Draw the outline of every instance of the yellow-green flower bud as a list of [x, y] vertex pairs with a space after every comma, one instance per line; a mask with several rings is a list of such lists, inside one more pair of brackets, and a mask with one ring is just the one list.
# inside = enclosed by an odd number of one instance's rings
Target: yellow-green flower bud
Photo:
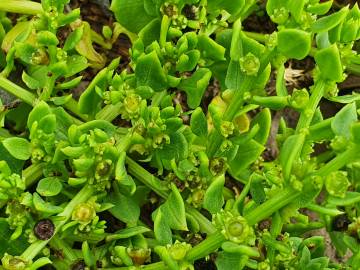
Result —
[[177, 240], [174, 244], [168, 247], [168, 251], [170, 255], [174, 260], [179, 261], [185, 258], [185, 257], [187, 253], [191, 248], [191, 245], [190, 245], [186, 243], [182, 243], [178, 241]]
[[216, 226], [225, 237], [226, 239], [236, 243], [248, 243], [253, 241], [254, 235], [253, 228], [248, 225], [246, 219], [241, 216], [236, 216], [231, 212], [222, 210], [219, 214], [214, 215], [213, 220], [214, 225]]
[[4, 269], [9, 270], [22, 270], [26, 269], [27, 265], [27, 263], [22, 259], [18, 257], [15, 257], [6, 253], [5, 254], [1, 261], [4, 268]]
[[260, 61], [256, 56], [251, 53], [248, 53], [247, 55], [241, 58], [240, 59], [240, 65], [242, 72], [249, 76], [253, 76], [257, 75], [258, 72], [260, 67]]
[[341, 197], [341, 198], [345, 197], [345, 194], [350, 184], [347, 177], [347, 173], [343, 171], [337, 171], [331, 173], [326, 177], [325, 181], [325, 185], [326, 189], [330, 195], [337, 197]]
[[77, 205], [74, 209], [72, 213], [72, 220], [78, 221], [79, 223], [83, 224], [87, 224], [91, 222], [96, 216], [96, 210], [94, 205], [95, 204], [86, 202], [87, 203], [81, 203]]

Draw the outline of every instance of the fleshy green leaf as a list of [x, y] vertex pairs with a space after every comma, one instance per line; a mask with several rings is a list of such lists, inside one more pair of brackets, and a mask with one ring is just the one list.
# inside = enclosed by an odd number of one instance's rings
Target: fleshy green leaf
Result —
[[319, 68], [321, 73], [321, 77], [328, 80], [332, 81], [339, 82], [343, 81], [344, 77], [343, 76], [343, 70], [340, 55], [338, 48], [336, 44], [335, 44], [331, 46], [317, 51], [315, 55], [315, 60]]
[[175, 185], [172, 185], [171, 188], [172, 191], [167, 200], [160, 208], [160, 209], [170, 228], [177, 230], [187, 230], [187, 226], [186, 219], [184, 202], [182, 197]]
[[299, 60], [303, 59], [309, 54], [311, 47], [311, 34], [301, 30], [295, 29], [285, 29], [278, 32], [278, 48], [281, 53], [288, 58], [293, 58]]
[[255, 177], [252, 177], [252, 180], [250, 186], [250, 193], [252, 197], [252, 199], [257, 203], [255, 204], [260, 204], [264, 202], [266, 198], [266, 195], [264, 189], [263, 181], [262, 177], [256, 174], [255, 173]]
[[350, 138], [351, 130], [351, 125], [355, 122], [357, 121], [357, 116], [356, 107], [355, 103], [350, 103], [344, 107], [335, 115], [334, 119], [331, 123], [331, 127], [333, 131], [336, 135], [343, 136], [347, 138]]
[[333, 28], [335, 27], [343, 21], [346, 17], [349, 11], [349, 7], [344, 7], [339, 11], [330, 15], [321, 18], [314, 22], [311, 28], [313, 32], [318, 33], [328, 31]]
[[199, 107], [195, 109], [191, 116], [190, 125], [191, 129], [193, 133], [200, 137], [204, 137], [207, 135], [208, 131], [207, 120], [205, 115], [200, 107]]
[[162, 67], [158, 57], [155, 51], [150, 53], [139, 58], [135, 71], [135, 73], [137, 80], [137, 86], [147, 86], [151, 87], [155, 91], [160, 91], [164, 90], [167, 86], [167, 78], [165, 73]]
[[178, 86], [179, 89], [185, 91], [187, 95], [187, 103], [191, 109], [194, 109], [200, 105], [203, 95], [209, 84], [210, 79], [212, 74], [210, 70], [206, 68], [200, 68], [194, 72], [190, 78], [183, 79]]
[[132, 32], [137, 33], [145, 26], [155, 18], [147, 13], [145, 9], [143, 0], [113, 0], [110, 9], [113, 11], [118, 22], [123, 26]]
[[155, 237], [159, 244], [164, 245], [172, 244], [172, 233], [170, 228], [167, 222], [167, 216], [162, 213], [161, 209], [159, 209], [156, 214], [156, 216], [154, 222], [154, 231]]
[[136, 224], [137, 220], [139, 219], [140, 213], [140, 209], [138, 204], [137, 204], [135, 199], [131, 196], [126, 196], [122, 194], [117, 192], [114, 192], [109, 195], [107, 202], [111, 203], [115, 206], [108, 210], [110, 213], [118, 219], [128, 224]]
[[61, 192], [62, 188], [62, 184], [59, 178], [53, 177], [47, 177], [49, 178], [44, 178], [39, 181], [37, 186], [36, 190], [41, 196], [45, 196], [46, 197], [58, 195]]
[[215, 61], [220, 61], [225, 60], [225, 48], [220, 45], [206, 35], [202, 34], [198, 36], [198, 47], [204, 57]]
[[45, 116], [51, 114], [50, 108], [46, 102], [42, 101], [40, 101], [33, 109], [30, 113], [28, 119], [27, 125], [30, 130], [32, 126], [35, 121], [40, 122], [41, 119]]
[[225, 177], [224, 175], [220, 175], [213, 179], [212, 183], [210, 185], [206, 191], [204, 198], [203, 206], [206, 209], [212, 214], [219, 212], [222, 207], [224, 203], [223, 190], [225, 182]]
[[294, 161], [300, 154], [305, 138], [303, 134], [296, 134], [298, 135], [293, 135], [288, 137], [284, 143], [281, 149], [279, 158], [281, 166], [282, 165], [284, 178], [287, 179], [291, 176], [290, 175], [292, 169], [292, 165]]
[[243, 269], [247, 260], [245, 255], [245, 258], [236, 253], [219, 252], [215, 262], [218, 270], [240, 269]]
[[170, 142], [169, 144], [165, 144], [162, 149], [159, 149], [159, 153], [162, 159], [170, 160], [174, 159], [179, 160], [185, 159], [188, 155], [188, 148], [189, 146], [187, 141], [184, 135], [180, 132], [176, 132], [171, 134], [170, 135]]
[[62, 212], [63, 208], [59, 206], [52, 205], [51, 203], [47, 202], [46, 202], [35, 192], [33, 195], [33, 203], [36, 210], [43, 213], [54, 214], [56, 214]]
[[23, 138], [14, 137], [10, 138], [7, 138], [3, 140], [3, 145], [12, 156], [20, 160], [26, 160], [30, 158], [32, 149], [31, 144], [25, 139]]
[[254, 140], [250, 140], [250, 141], [240, 145], [239, 148], [240, 149], [233, 160], [229, 162], [230, 168], [232, 175], [240, 175], [244, 169], [245, 169], [258, 159], [262, 152], [264, 151], [265, 147]]
[[255, 140], [260, 143], [260, 144], [265, 145], [268, 139], [270, 133], [271, 125], [271, 111], [267, 108], [266, 108], [256, 115], [254, 119], [252, 119], [251, 123], [251, 127], [253, 127], [257, 124], [259, 125], [260, 129], [260, 131], [254, 136], [254, 140]]

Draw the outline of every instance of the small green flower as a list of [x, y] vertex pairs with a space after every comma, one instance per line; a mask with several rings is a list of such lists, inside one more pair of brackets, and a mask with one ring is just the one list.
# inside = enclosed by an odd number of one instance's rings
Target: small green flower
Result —
[[227, 167], [227, 163], [225, 158], [214, 158], [210, 160], [210, 164], [209, 169], [210, 167], [210, 172], [215, 176], [223, 174], [226, 171]]
[[309, 100], [309, 94], [307, 90], [305, 89], [297, 90], [296, 88], [293, 93], [290, 99], [290, 105], [296, 109], [304, 109], [307, 104]]
[[133, 94], [131, 94], [124, 98], [124, 106], [126, 111], [132, 119], [134, 118], [138, 118], [140, 109], [141, 98], [139, 95]]
[[337, 197], [341, 197], [341, 198], [345, 197], [346, 192], [348, 188], [350, 185], [350, 183], [347, 177], [347, 173], [343, 171], [337, 171], [330, 173], [325, 179], [325, 185], [326, 189], [330, 195]]
[[249, 76], [256, 76], [259, 70], [260, 66], [260, 61], [256, 56], [251, 53], [248, 53], [247, 55], [241, 58], [240, 59], [240, 65], [242, 72]]
[[151, 250], [147, 248], [128, 248], [127, 251], [128, 255], [130, 256], [132, 260], [135, 265], [142, 265], [147, 261], [149, 260], [151, 254]]
[[274, 13], [270, 15], [271, 20], [276, 23], [279, 24], [284, 24], [287, 20], [289, 16], [289, 12], [286, 8], [282, 7], [277, 9], [276, 9], [272, 12]]
[[74, 209], [72, 213], [72, 220], [78, 221], [81, 224], [89, 224], [96, 216], [96, 208], [94, 203], [92, 202], [87, 202], [79, 204], [74, 208]]
[[13, 256], [6, 253], [5, 254], [1, 260], [4, 269], [9, 270], [25, 270], [27, 267], [28, 263], [21, 258], [17, 256]]
[[170, 255], [174, 260], [179, 261], [180, 261], [185, 258], [185, 257], [187, 253], [191, 248], [191, 245], [184, 242], [179, 242], [177, 239], [176, 242], [172, 245], [167, 246], [168, 251]]
[[220, 210], [222, 211], [218, 213], [213, 216], [213, 223], [218, 229], [224, 235], [226, 239], [236, 243], [252, 243], [254, 239], [254, 232], [252, 228], [248, 225], [246, 220], [242, 216], [236, 215], [229, 211]]
[[229, 121], [222, 121], [220, 126], [220, 130], [221, 134], [225, 137], [227, 137], [233, 134], [234, 128], [235, 128], [233, 123]]

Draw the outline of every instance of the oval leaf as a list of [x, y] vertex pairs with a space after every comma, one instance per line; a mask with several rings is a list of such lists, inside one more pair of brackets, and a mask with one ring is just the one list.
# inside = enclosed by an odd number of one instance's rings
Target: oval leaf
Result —
[[4, 147], [5, 147], [12, 156], [20, 160], [26, 160], [30, 158], [32, 148], [30, 143], [25, 139], [23, 138], [13, 137], [11, 138], [6, 138], [3, 142]]
[[59, 178], [53, 177], [49, 177], [47, 178], [41, 179], [38, 184], [36, 190], [41, 196], [49, 197], [50, 196], [55, 196], [59, 194], [61, 192], [62, 188], [62, 184]]

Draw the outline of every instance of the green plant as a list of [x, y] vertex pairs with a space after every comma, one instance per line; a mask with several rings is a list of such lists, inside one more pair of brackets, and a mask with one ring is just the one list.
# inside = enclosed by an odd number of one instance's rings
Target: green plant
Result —
[[[360, 11], [358, 6], [337, 8], [332, 1], [306, 0], [268, 0], [264, 9], [277, 28], [271, 35], [245, 31], [242, 25], [250, 15], [264, 16], [261, 1], [251, 0], [113, 0], [110, 9], [118, 21], [111, 26], [104, 26], [101, 34], [94, 31], [89, 23], [81, 19], [80, 9], [70, 10], [70, 0], [43, 0], [39, 2], [20, 0], [5, 0], [0, 3], [0, 88], [17, 98], [19, 102], [3, 101], [0, 117], [0, 240], [1, 269], [38, 269], [51, 263], [56, 269], [69, 269], [178, 270], [195, 269], [200, 259], [215, 263], [217, 269], [360, 269], [359, 220], [360, 125], [358, 121], [359, 93], [346, 94], [339, 92], [338, 85], [350, 74], [360, 75], [360, 59], [357, 41], [360, 37]], [[314, 85], [301, 89], [291, 89], [285, 80], [292, 70], [285, 65], [290, 61], [301, 61], [307, 57], [314, 60], [315, 66], [311, 72]], [[111, 50], [121, 33], [127, 35], [132, 44], [128, 64], [124, 67], [122, 58], [109, 59], [103, 52]], [[327, 233], [340, 256], [351, 250], [350, 260], [339, 263], [327, 257], [325, 239], [320, 236], [307, 236], [318, 228]], [[325, 118], [319, 104], [322, 99], [343, 105], [334, 116]], [[72, 91], [81, 84], [85, 70], [97, 71], [78, 99], [72, 96]], [[285, 108], [297, 112], [300, 117], [292, 128], [283, 116], [276, 120], [275, 112]], [[216, 81], [220, 92], [206, 101], [206, 93]], [[279, 153], [266, 160], [264, 152], [275, 145]], [[275, 94], [264, 91], [275, 73]], [[10, 20], [9, 13], [18, 13], [16, 23]], [[60, 38], [62, 29], [68, 30], [66, 38]], [[179, 96], [186, 96], [186, 102], [179, 102]], [[325, 150], [316, 150], [321, 143]], [[22, 79], [12, 77], [17, 72]]]

